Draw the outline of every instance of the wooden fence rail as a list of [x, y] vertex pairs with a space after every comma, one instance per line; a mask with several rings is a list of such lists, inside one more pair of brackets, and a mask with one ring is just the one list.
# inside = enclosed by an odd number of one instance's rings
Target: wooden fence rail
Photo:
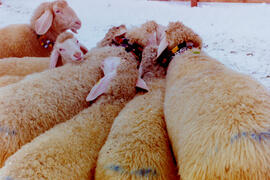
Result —
[[157, 0], [160, 1], [191, 1], [191, 5], [192, 7], [197, 6], [198, 2], [219, 2], [234, 3], [270, 3], [270, 0]]

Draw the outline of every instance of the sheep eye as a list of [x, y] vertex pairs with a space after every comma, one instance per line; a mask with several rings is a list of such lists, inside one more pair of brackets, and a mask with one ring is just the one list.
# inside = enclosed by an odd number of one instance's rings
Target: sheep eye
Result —
[[76, 42], [77, 43], [79, 43], [78, 39]]
[[59, 51], [62, 52], [65, 50], [61, 48], [60, 47]]

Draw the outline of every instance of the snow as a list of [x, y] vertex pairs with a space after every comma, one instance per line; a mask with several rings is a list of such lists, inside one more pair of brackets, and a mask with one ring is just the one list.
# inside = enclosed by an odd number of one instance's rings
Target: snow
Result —
[[[251, 75], [253, 77], [270, 89], [270, 34], [270, 25], [269, 21], [270, 13], [270, 4], [246, 4], [224, 3], [199, 3], [199, 7], [191, 8], [189, 2], [164, 2], [140, 0], [67, 0], [82, 20], [83, 25], [77, 36], [89, 49], [95, 46], [98, 41], [102, 39], [109, 28], [117, 25], [124, 24], [130, 27], [139, 25], [148, 20], [154, 20], [161, 24], [166, 25], [171, 21], [181, 21], [186, 25], [190, 27], [201, 36], [204, 42], [204, 50], [210, 55], [236, 71]], [[0, 6], [0, 28], [9, 24], [20, 23], [28, 23], [33, 11], [39, 4], [46, 0], [3, 0], [3, 5]]]

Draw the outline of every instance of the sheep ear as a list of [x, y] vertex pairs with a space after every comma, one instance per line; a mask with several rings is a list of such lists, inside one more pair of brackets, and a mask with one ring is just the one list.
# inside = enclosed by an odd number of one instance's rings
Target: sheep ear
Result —
[[148, 45], [153, 46], [157, 46], [157, 33], [155, 32], [151, 34], [148, 41]]
[[50, 10], [47, 10], [36, 20], [35, 25], [35, 30], [38, 35], [42, 35], [46, 33], [48, 31], [52, 24], [53, 19], [53, 15]]
[[57, 67], [58, 62], [60, 55], [58, 51], [57, 50], [53, 50], [50, 57], [50, 69], [52, 69], [56, 67]]
[[161, 40], [158, 48], [157, 58], [161, 55], [164, 50], [168, 47], [168, 42], [167, 41], [165, 32], [163, 32], [161, 36]]
[[91, 90], [86, 99], [86, 101], [92, 101], [96, 99], [98, 97], [106, 92], [109, 86], [109, 84], [115, 75], [115, 73], [109, 73], [99, 80], [100, 81], [96, 84], [95, 85]]
[[84, 55], [85, 54], [88, 52], [88, 49], [85, 47], [87, 46], [82, 45], [84, 44], [79, 43], [80, 48]]
[[139, 77], [136, 84], [136, 87], [143, 89], [147, 91], [149, 91], [149, 90], [148, 86], [147, 86], [145, 81], [141, 78]]

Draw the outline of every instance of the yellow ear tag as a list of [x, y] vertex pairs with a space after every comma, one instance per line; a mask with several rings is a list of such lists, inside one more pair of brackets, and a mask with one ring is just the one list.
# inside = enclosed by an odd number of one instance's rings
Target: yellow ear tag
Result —
[[177, 46], [175, 47], [171, 50], [173, 52], [171, 53], [176, 53], [179, 49], [179, 47]]
[[200, 51], [193, 51], [193, 54], [200, 54]]

